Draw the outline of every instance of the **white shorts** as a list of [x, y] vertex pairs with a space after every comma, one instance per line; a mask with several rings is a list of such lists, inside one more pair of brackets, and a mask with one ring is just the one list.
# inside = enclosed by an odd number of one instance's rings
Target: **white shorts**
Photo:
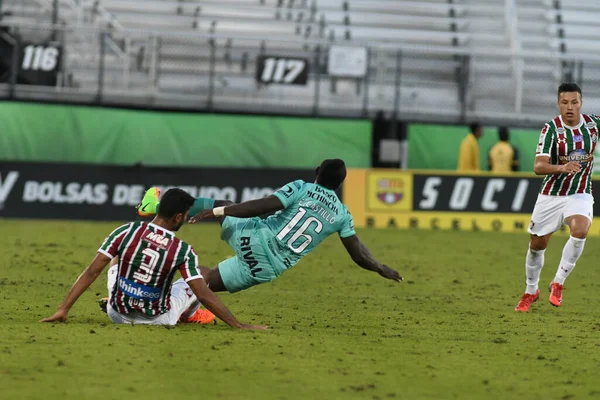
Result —
[[593, 209], [594, 199], [592, 195], [588, 194], [576, 194], [568, 196], [552, 196], [539, 194], [532, 214], [531, 221], [528, 231], [531, 235], [542, 236], [553, 233], [559, 230], [567, 218], [574, 215], [583, 215], [593, 222]]
[[176, 325], [181, 315], [193, 305], [200, 306], [200, 304], [186, 282], [182, 279], [177, 280], [172, 284], [170, 296], [170, 300], [171, 308], [167, 313], [153, 317], [147, 316], [141, 313], [131, 314], [122, 314], [113, 309], [110, 305], [110, 297], [116, 281], [118, 273], [118, 267], [115, 265], [109, 269], [107, 286], [109, 295], [109, 303], [107, 307], [107, 313], [112, 322], [118, 324], [139, 324], [162, 325]]

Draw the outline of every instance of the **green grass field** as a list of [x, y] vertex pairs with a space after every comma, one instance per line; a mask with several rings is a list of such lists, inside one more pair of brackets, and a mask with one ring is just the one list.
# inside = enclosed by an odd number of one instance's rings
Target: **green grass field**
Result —
[[[589, 239], [582, 259], [567, 283], [563, 307], [557, 309], [548, 304], [546, 291], [528, 315], [512, 311], [524, 287], [524, 256], [527, 246], [527, 235], [381, 230], [358, 233], [381, 260], [398, 269], [406, 280], [398, 285], [353, 265], [337, 238], [332, 238], [278, 280], [234, 295], [224, 294], [220, 296], [241, 321], [268, 324], [273, 328], [266, 332], [235, 331], [222, 323], [208, 326], [185, 325], [174, 328], [113, 325], [95, 301], [106, 294], [105, 273], [72, 309], [68, 324], [40, 324], [37, 320], [54, 312], [70, 286], [115, 224], [0, 220], [0, 399], [107, 399], [132, 398], [155, 399], [467, 399], [600, 399], [600, 319], [599, 304], [600, 272], [596, 264], [600, 256], [600, 239]], [[180, 236], [195, 246], [203, 264], [212, 265], [233, 253], [219, 238], [217, 225], [184, 226]], [[547, 252], [542, 287], [553, 277], [565, 239], [556, 237]]]

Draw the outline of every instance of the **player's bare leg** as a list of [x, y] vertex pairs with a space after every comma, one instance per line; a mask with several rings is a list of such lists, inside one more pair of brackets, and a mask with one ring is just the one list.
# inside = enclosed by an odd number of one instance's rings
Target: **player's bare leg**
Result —
[[223, 282], [219, 271], [219, 267], [215, 266], [214, 268], [200, 267], [203, 276], [209, 288], [214, 292], [223, 292], [227, 290]]
[[547, 234], [549, 235], [540, 236], [534, 235], [530, 235], [530, 241], [529, 245], [530, 249], [534, 250], [535, 251], [542, 251], [546, 249], [551, 238], [552, 234]]
[[563, 249], [561, 260], [554, 278], [549, 287], [550, 294], [549, 299], [550, 303], [558, 308], [562, 303], [562, 294], [564, 283], [566, 279], [575, 267], [577, 261], [580, 257], [583, 251], [587, 235], [591, 226], [591, 221], [586, 217], [582, 215], [574, 215], [567, 218], [566, 222], [570, 229], [571, 235]]
[[544, 254], [550, 240], [552, 234], [542, 236], [532, 235], [531, 234], [530, 239], [529, 247], [526, 258], [526, 283], [527, 285], [526, 290], [515, 309], [517, 311], [525, 312], [529, 311], [531, 304], [539, 299], [539, 289], [538, 287], [540, 275], [544, 264]]
[[[190, 323], [197, 323], [206, 324], [212, 322], [215, 318], [214, 314], [207, 310], [192, 306], [184, 314], [179, 320]], [[200, 267], [201, 272], [209, 288], [214, 292], [218, 292], [227, 291], [224, 285], [217, 266], [213, 268]]]
[[[215, 318], [213, 314], [209, 311], [198, 307], [196, 303], [181, 316], [180, 321], [184, 322], [206, 324], [212, 322]], [[209, 288], [214, 292], [218, 292], [227, 291], [224, 285], [217, 266], [213, 268], [200, 267], [201, 272]]]
[[[215, 319], [215, 315], [210, 311], [201, 307], [202, 304], [199, 301], [195, 300], [191, 306], [187, 310], [183, 312], [179, 319], [179, 322], [202, 324], [208, 324], [212, 323]], [[214, 292], [217, 292], [211, 286], [210, 281], [206, 278], [209, 277], [210, 279], [210, 273], [211, 269], [203, 266], [199, 266], [202, 275], [210, 289]]]
[[202, 324], [208, 324], [212, 323], [215, 319], [215, 315], [209, 310], [200, 308], [202, 304], [196, 300], [179, 318], [179, 322], [191, 323]]

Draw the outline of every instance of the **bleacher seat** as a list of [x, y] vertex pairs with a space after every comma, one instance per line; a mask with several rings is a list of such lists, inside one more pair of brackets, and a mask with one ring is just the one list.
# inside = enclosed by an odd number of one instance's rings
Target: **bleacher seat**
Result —
[[[209, 91], [214, 94], [214, 103], [224, 108], [242, 104], [249, 108], [268, 105], [269, 109], [298, 106], [300, 110], [310, 109], [317, 91], [321, 108], [363, 110], [365, 89], [369, 108], [381, 107], [389, 111], [395, 94], [395, 84], [398, 80], [402, 86], [400, 104], [403, 111], [434, 112], [438, 115], [457, 115], [461, 90], [460, 75], [468, 66], [468, 112], [475, 116], [487, 112], [498, 116], [514, 114], [516, 97], [515, 75], [520, 64], [510, 53], [515, 42], [505, 18], [505, 2], [494, 0], [380, 0], [60, 0], [61, 4], [83, 4], [83, 24], [111, 29], [104, 51], [106, 97], [118, 93], [134, 102], [127, 92], [150, 93], [154, 105], [176, 100], [178, 104], [200, 106], [207, 100]], [[551, 0], [517, 0], [517, 43], [523, 51], [523, 113], [534, 114], [554, 105], [556, 84], [562, 80], [567, 60], [587, 57], [581, 76], [587, 88], [600, 89], [600, 61], [595, 64], [587, 55], [600, 44], [593, 28], [600, 17], [600, 2], [593, 0], [571, 2]], [[74, 78], [67, 81], [79, 90], [93, 93], [98, 87], [100, 45], [97, 32], [91, 31], [80, 37], [68, 32], [64, 37], [66, 47], [65, 70]], [[290, 87], [258, 84], [255, 79], [255, 59], [260, 54], [306, 57], [312, 65], [307, 86]], [[326, 73], [326, 53], [329, 46], [349, 43], [370, 45], [369, 81], [331, 78]], [[3, 0], [7, 22], [49, 22], [50, 8], [41, 9], [37, 0]], [[59, 21], [73, 24], [73, 17], [68, 8], [60, 8]], [[315, 50], [320, 47], [319, 72], [314, 67]], [[398, 54], [394, 47], [402, 47], [400, 75], [397, 70]], [[215, 85], [208, 85], [212, 75]], [[33, 35], [32, 29], [22, 31]]]

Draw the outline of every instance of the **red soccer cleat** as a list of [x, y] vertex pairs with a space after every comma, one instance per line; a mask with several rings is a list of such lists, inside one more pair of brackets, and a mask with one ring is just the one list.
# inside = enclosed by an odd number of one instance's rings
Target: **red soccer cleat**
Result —
[[538, 289], [534, 295], [524, 293], [521, 299], [515, 309], [515, 311], [526, 312], [528, 312], [532, 303], [533, 303], [539, 299], [540, 293]]
[[559, 283], [552, 281], [549, 286], [549, 291], [550, 293], [549, 300], [551, 304], [557, 307], [560, 307], [562, 303], [562, 295], [563, 287], [564, 286]]
[[215, 320], [215, 315], [211, 312], [208, 310], [199, 308], [196, 311], [193, 315], [187, 318], [184, 322], [189, 323], [205, 324], [209, 324]]

